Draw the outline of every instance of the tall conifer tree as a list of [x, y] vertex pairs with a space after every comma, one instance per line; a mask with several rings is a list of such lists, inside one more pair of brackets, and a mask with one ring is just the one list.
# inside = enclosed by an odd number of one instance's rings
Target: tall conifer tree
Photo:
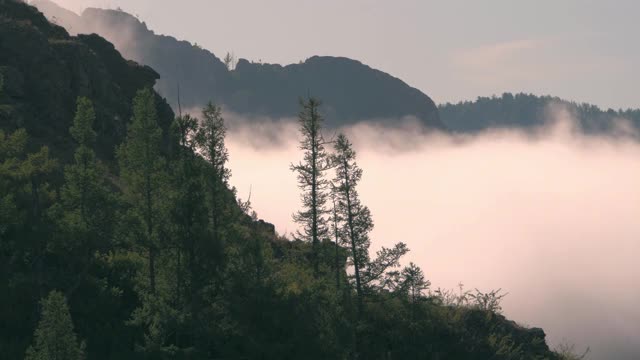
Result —
[[212, 232], [215, 240], [220, 240], [219, 235], [221, 231], [220, 227], [225, 210], [225, 199], [224, 197], [230, 175], [230, 171], [226, 166], [228, 159], [228, 152], [225, 145], [226, 128], [220, 107], [215, 105], [210, 102], [203, 110], [202, 114], [203, 116], [202, 122], [196, 134], [196, 141], [200, 152], [209, 164], [206, 175], [209, 198], [209, 206], [211, 226]]
[[357, 186], [362, 176], [362, 171], [356, 163], [356, 154], [351, 144], [344, 134], [340, 134], [334, 145], [335, 153], [332, 157], [332, 161], [336, 168], [336, 176], [334, 180], [334, 190], [337, 201], [337, 211], [343, 222], [343, 228], [341, 232], [350, 248], [350, 261], [354, 268], [358, 306], [358, 311], [362, 312], [363, 293], [361, 276], [362, 268], [369, 263], [369, 250], [370, 244], [369, 233], [373, 228], [373, 221], [369, 209], [361, 203], [357, 190]]
[[319, 246], [320, 240], [328, 236], [328, 228], [326, 216], [328, 212], [326, 206], [329, 183], [324, 174], [331, 166], [327, 153], [324, 147], [325, 141], [322, 132], [323, 118], [319, 111], [320, 101], [311, 97], [306, 100], [301, 100], [300, 104], [302, 108], [298, 116], [302, 139], [300, 143], [300, 148], [303, 152], [303, 161], [290, 166], [291, 170], [297, 173], [298, 185], [302, 192], [302, 209], [293, 215], [294, 221], [301, 225], [302, 229], [296, 232], [296, 237], [312, 243], [312, 259], [315, 276], [319, 275]]
[[65, 182], [61, 192], [63, 214], [61, 223], [62, 227], [62, 235], [65, 248], [77, 250], [74, 257], [81, 264], [73, 285], [67, 290], [68, 295], [72, 293], [86, 274], [96, 251], [106, 251], [109, 246], [110, 236], [114, 218], [110, 192], [105, 181], [105, 175], [96, 158], [93, 148], [97, 136], [93, 128], [95, 117], [94, 107], [88, 98], [79, 98], [77, 102], [77, 110], [70, 132], [77, 145], [74, 157], [74, 163], [65, 167]]
[[[202, 279], [206, 277], [202, 268], [200, 259], [211, 260], [202, 255], [203, 243], [208, 224], [206, 202], [202, 200], [206, 197], [206, 190], [202, 181], [203, 169], [201, 158], [197, 156], [196, 136], [199, 130], [198, 119], [187, 115], [178, 117], [174, 122], [173, 127], [174, 134], [177, 136], [178, 150], [177, 158], [173, 167], [173, 185], [176, 191], [172, 209], [172, 215], [177, 229], [176, 236], [178, 240], [176, 262], [176, 303], [180, 304], [184, 297], [192, 325], [198, 315], [198, 309], [199, 305], [198, 292], [202, 286]], [[183, 262], [187, 278], [183, 278]], [[181, 296], [184, 287], [186, 296]]]
[[163, 191], [166, 187], [167, 178], [164, 159], [161, 154], [162, 131], [158, 124], [158, 117], [156, 109], [155, 94], [149, 87], [138, 92], [133, 103], [134, 114], [131, 122], [128, 127], [127, 138], [118, 150], [118, 158], [122, 177], [125, 183], [124, 188], [125, 198], [131, 207], [133, 216], [142, 224], [143, 228], [138, 240], [141, 245], [147, 250], [149, 286], [151, 293], [155, 293], [156, 287], [156, 260], [159, 247], [159, 232], [165, 208], [163, 203], [165, 199]]

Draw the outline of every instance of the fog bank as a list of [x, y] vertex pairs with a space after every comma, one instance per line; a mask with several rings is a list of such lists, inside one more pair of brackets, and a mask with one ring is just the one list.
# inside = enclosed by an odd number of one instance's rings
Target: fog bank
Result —
[[[526, 325], [544, 328], [552, 345], [565, 341], [576, 344], [579, 350], [591, 346], [590, 359], [640, 359], [640, 310], [636, 303], [640, 296], [640, 270], [636, 258], [640, 252], [640, 145], [624, 134], [617, 138], [588, 137], [572, 132], [571, 123], [561, 110], [554, 112], [555, 124], [531, 135], [514, 131], [497, 131], [471, 137], [463, 137], [422, 133], [408, 120], [401, 129], [392, 130], [373, 126], [359, 125], [344, 130], [354, 143], [364, 175], [359, 189], [363, 203], [370, 207], [375, 221], [372, 250], [400, 241], [407, 243], [411, 250], [406, 259], [418, 263], [435, 287], [454, 288], [460, 281], [468, 288], [490, 289], [503, 288], [508, 294], [503, 303], [506, 316]], [[232, 115], [227, 143], [230, 152], [231, 182], [245, 199], [251, 187], [253, 205], [260, 217], [275, 224], [278, 232], [290, 234], [295, 228], [290, 216], [300, 205], [295, 175], [289, 171], [289, 164], [301, 160], [295, 122], [279, 121], [260, 121], [258, 125], [248, 125]]]

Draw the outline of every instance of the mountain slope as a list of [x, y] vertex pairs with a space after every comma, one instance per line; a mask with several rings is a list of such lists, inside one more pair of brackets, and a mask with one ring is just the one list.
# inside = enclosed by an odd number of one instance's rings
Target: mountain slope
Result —
[[428, 127], [442, 128], [435, 103], [426, 95], [396, 78], [351, 59], [332, 57], [312, 57], [301, 63], [284, 66], [269, 64], [254, 63], [241, 59], [234, 70], [228, 71], [222, 61], [212, 53], [184, 41], [179, 41], [172, 37], [157, 35], [135, 17], [122, 11], [95, 9], [88, 9], [80, 16], [74, 16], [48, 0], [35, 0], [34, 4], [49, 17], [73, 32], [82, 33], [98, 33], [112, 42], [125, 57], [153, 67], [161, 76], [156, 89], [166, 97], [173, 106], [177, 105], [179, 83], [181, 103], [185, 107], [198, 107], [211, 100], [224, 104], [229, 110], [241, 114], [274, 117], [294, 117], [298, 108], [295, 99], [310, 94], [323, 100], [327, 126], [334, 127], [369, 120], [391, 124], [398, 119], [407, 116], [415, 116]]
[[[67, 133], [72, 120], [77, 96], [88, 96], [94, 101], [97, 113], [96, 128], [103, 136], [98, 138], [98, 152], [101, 157], [112, 158], [115, 145], [121, 142], [125, 132], [125, 125], [131, 116], [131, 99], [138, 90], [145, 87], [152, 87], [159, 76], [153, 69], [125, 60], [110, 43], [97, 35], [70, 36], [64, 28], [49, 23], [43, 16], [36, 17], [30, 7], [13, 6], [0, 15], [0, 101], [0, 127], [9, 130], [24, 128], [38, 143], [46, 143], [61, 155], [69, 155], [72, 145]], [[158, 107], [163, 127], [168, 128], [174, 114], [166, 102], [158, 101]]]
[[[309, 258], [311, 243], [277, 238], [271, 226], [247, 216], [227, 187], [213, 197], [207, 190], [211, 164], [196, 156], [196, 150], [176, 144], [178, 139], [170, 137], [167, 155], [153, 150], [148, 139], [145, 146], [123, 147], [124, 155], [154, 152], [157, 166], [155, 178], [126, 176], [126, 170], [103, 172], [93, 158], [92, 146], [72, 142], [70, 132], [84, 131], [90, 139], [94, 123], [96, 140], [103, 141], [101, 161], [113, 155], [112, 145], [150, 138], [147, 131], [136, 131], [136, 121], [128, 121], [134, 89], [152, 85], [157, 73], [124, 60], [110, 43], [95, 35], [70, 37], [63, 28], [50, 24], [33, 8], [17, 0], [0, 0], [0, 98], [6, 117], [0, 124], [0, 337], [0, 353], [7, 359], [22, 359], [30, 342], [46, 337], [51, 343], [74, 332], [83, 340], [87, 359], [345, 359], [361, 351], [363, 359], [400, 359], [419, 358], [476, 360], [560, 359], [548, 348], [543, 330], [524, 328], [495, 312], [498, 308], [481, 303], [455, 306], [449, 297], [422, 293], [408, 297], [406, 285], [386, 287], [368, 286], [362, 317], [356, 314], [344, 256], [334, 261], [341, 252], [329, 241], [321, 241], [322, 275], [314, 275]], [[53, 289], [66, 298], [64, 333], [38, 319], [42, 310], [37, 302]], [[4, 137], [22, 125], [28, 128], [30, 137], [64, 155], [70, 148], [77, 148], [74, 160], [57, 156], [59, 162], [43, 161], [30, 150], [20, 148], [20, 131]], [[96, 107], [97, 122], [86, 112], [78, 118], [72, 131], [61, 129], [72, 124], [76, 96], [87, 96]], [[150, 291], [146, 280], [149, 239], [154, 242], [159, 288]], [[165, 102], [156, 98], [160, 131], [166, 136], [173, 115]], [[145, 204], [158, 229], [151, 234], [136, 207]], [[130, 193], [144, 182], [148, 193], [155, 191], [154, 204]], [[209, 211], [222, 208], [221, 220], [210, 230]], [[137, 119], [153, 112], [137, 103]], [[126, 141], [117, 130], [124, 122], [129, 129]], [[52, 181], [60, 172], [65, 172], [64, 181]], [[395, 285], [399, 279], [392, 271], [388, 273]], [[42, 346], [42, 353], [61, 350]], [[333, 270], [337, 270], [341, 282], [336, 285]]]
[[636, 129], [640, 129], [640, 110], [617, 110], [609, 109], [605, 111], [594, 105], [586, 104], [580, 104], [549, 96], [538, 96], [523, 93], [515, 94], [506, 93], [499, 97], [480, 97], [474, 101], [469, 101], [453, 104], [449, 103], [439, 106], [440, 113], [442, 120], [449, 129], [456, 132], [473, 133], [493, 128], [517, 128], [530, 129], [543, 126], [556, 117], [555, 111], [561, 110], [575, 120], [579, 130], [589, 134], [611, 134], [624, 129], [625, 123]]

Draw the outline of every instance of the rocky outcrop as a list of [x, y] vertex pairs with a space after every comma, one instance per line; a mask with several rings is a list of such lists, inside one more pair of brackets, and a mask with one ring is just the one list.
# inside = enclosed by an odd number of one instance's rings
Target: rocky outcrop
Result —
[[[0, 127], [8, 130], [24, 127], [37, 145], [48, 144], [57, 156], [68, 157], [73, 146], [68, 135], [68, 129], [72, 122], [77, 96], [87, 96], [94, 102], [97, 114], [96, 129], [100, 134], [97, 145], [99, 157], [113, 159], [115, 145], [120, 143], [125, 133], [125, 125], [131, 115], [131, 101], [136, 91], [144, 87], [152, 87], [159, 76], [153, 69], [124, 59], [111, 43], [97, 35], [70, 36], [64, 28], [49, 23], [45, 17], [34, 8], [20, 1], [4, 0], [0, 3], [0, 96]], [[167, 129], [173, 117], [172, 109], [159, 97], [158, 108], [162, 126]]]

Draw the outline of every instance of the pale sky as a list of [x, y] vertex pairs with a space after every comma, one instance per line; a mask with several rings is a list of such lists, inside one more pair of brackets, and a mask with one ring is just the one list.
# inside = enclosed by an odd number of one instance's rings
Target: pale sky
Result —
[[632, 0], [548, 0], [528, 1], [498, 0], [476, 1], [386, 0], [272, 0], [268, 1], [230, 0], [226, 1], [204, 0], [55, 0], [60, 4], [77, 12], [88, 6], [122, 9], [140, 16], [155, 32], [198, 43], [221, 57], [230, 50], [239, 57], [271, 63], [289, 64], [316, 55], [347, 56], [394, 75], [429, 95], [438, 103], [471, 99], [509, 91], [553, 95], [568, 99], [614, 108], [640, 107], [640, 23], [637, 16], [640, 12], [640, 1]]

